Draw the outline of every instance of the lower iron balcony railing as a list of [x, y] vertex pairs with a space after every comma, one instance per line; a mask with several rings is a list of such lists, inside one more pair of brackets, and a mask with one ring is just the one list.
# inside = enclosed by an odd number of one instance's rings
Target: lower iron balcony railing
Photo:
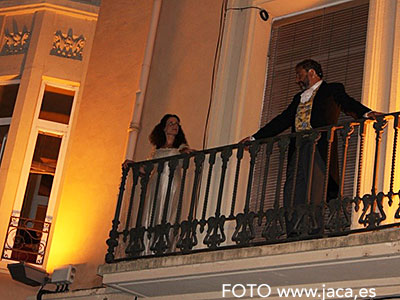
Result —
[[18, 216], [11, 216], [6, 239], [4, 245], [2, 257], [3, 259], [7, 259], [32, 263], [42, 265], [44, 261], [44, 257], [46, 250], [51, 224], [50, 222], [20, 217]]
[[[299, 133], [289, 134], [243, 144], [230, 145], [191, 153], [133, 163], [123, 170], [116, 211], [107, 245], [106, 263], [110, 263], [123, 260], [147, 257], [274, 243], [303, 239], [318, 238], [390, 226], [397, 226], [400, 219], [399, 194], [399, 166], [395, 165], [398, 152], [399, 112], [380, 117], [376, 120], [360, 120]], [[303, 186], [295, 185], [305, 175]], [[320, 143], [325, 144], [325, 151], [319, 151]], [[292, 154], [290, 162], [286, 162], [290, 150]], [[291, 181], [286, 173], [291, 169]]]

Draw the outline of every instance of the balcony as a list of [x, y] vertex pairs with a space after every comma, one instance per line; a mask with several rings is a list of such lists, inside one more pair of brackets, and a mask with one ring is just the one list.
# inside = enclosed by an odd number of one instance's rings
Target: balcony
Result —
[[20, 217], [16, 214], [16, 215], [11, 216], [6, 239], [4, 245], [2, 256], [3, 259], [7, 259], [32, 263], [38, 265], [42, 265], [46, 251], [47, 243], [51, 225], [51, 223], [49, 222], [39, 220]]
[[[107, 245], [106, 264], [98, 268], [106, 285], [130, 294], [158, 299], [176, 299], [177, 295], [183, 299], [210, 299], [221, 298], [222, 284], [267, 284], [272, 287], [271, 297], [277, 297], [276, 287], [292, 286], [311, 287], [327, 283], [332, 287], [348, 286], [356, 290], [375, 285], [378, 296], [398, 293], [400, 280], [396, 266], [400, 261], [400, 237], [397, 230], [400, 218], [399, 193], [399, 168], [396, 164], [398, 144], [399, 112], [373, 120], [359, 120], [300, 133], [289, 134], [252, 142], [248, 145], [236, 144], [191, 153], [134, 163], [123, 171], [116, 211]], [[308, 165], [303, 203], [296, 203], [298, 172], [301, 161], [306, 161]], [[323, 166], [321, 175], [316, 175], [317, 148], [320, 141], [325, 141], [327, 145], [326, 157], [322, 157]], [[337, 189], [333, 195], [331, 190], [332, 164], [333, 159], [337, 165]], [[285, 180], [288, 167], [294, 167], [291, 191], [285, 193]], [[290, 144], [294, 146], [291, 165], [287, 161]], [[314, 193], [314, 187], [319, 185], [322, 193]], [[304, 145], [309, 145], [305, 153]]]

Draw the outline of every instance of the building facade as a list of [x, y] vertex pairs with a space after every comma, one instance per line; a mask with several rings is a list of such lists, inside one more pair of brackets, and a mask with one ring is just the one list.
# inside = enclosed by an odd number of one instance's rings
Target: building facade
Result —
[[1, 34], [1, 85], [2, 91], [1, 108], [2, 114], [1, 189], [1, 237], [4, 243], [1, 266], [2, 274], [2, 294], [9, 299], [15, 299], [19, 296], [35, 293], [35, 289], [21, 286], [10, 289], [14, 282], [9, 280], [7, 265], [11, 261], [25, 261], [41, 267], [51, 268], [58, 264], [59, 254], [53, 255], [54, 263], [51, 262], [50, 247], [57, 235], [53, 235], [55, 222], [59, 207], [68, 155], [80, 100], [80, 93], [89, 61], [99, 8], [99, 1], [3, 1], [0, 8], [2, 21]]
[[[400, 0], [307, 0], [294, 2], [290, 0], [202, 0], [80, 1], [64, 0], [28, 1], [0, 2], [1, 31], [0, 80], [2, 91], [0, 118], [1, 163], [0, 176], [0, 236], [4, 243], [1, 265], [1, 288], [15, 300], [21, 294], [33, 296], [37, 291], [10, 280], [6, 265], [21, 260], [42, 268], [49, 272], [69, 264], [77, 266], [76, 279], [70, 287], [71, 292], [43, 296], [47, 299], [129, 299], [135, 296], [157, 299], [221, 299], [223, 285], [269, 284], [278, 299], [276, 287], [350, 288], [359, 293], [362, 288], [374, 288], [377, 296], [396, 295], [400, 289], [396, 267], [400, 243], [396, 226], [399, 202], [396, 157], [397, 121], [400, 108], [398, 71], [400, 66]], [[379, 137], [383, 140], [378, 153], [374, 143], [367, 143], [360, 155], [361, 136], [355, 140], [354, 163], [349, 181], [349, 197], [360, 196], [381, 192], [394, 199], [390, 207], [386, 195], [382, 201], [387, 218], [378, 224], [388, 226], [379, 230], [370, 219], [363, 223], [363, 209], [351, 212], [351, 230], [373, 226], [371, 231], [310, 239], [276, 240], [272, 243], [241, 241], [237, 234], [237, 212], [271, 208], [274, 203], [257, 203], [255, 192], [262, 184], [255, 179], [250, 183], [246, 176], [263, 163], [257, 162], [245, 151], [240, 179], [235, 180], [235, 164], [224, 167], [223, 149], [214, 148], [237, 143], [240, 139], [253, 133], [273, 115], [272, 105], [282, 100], [274, 98], [271, 87], [274, 83], [287, 82], [282, 88], [290, 101], [295, 89], [293, 63], [308, 57], [321, 60], [329, 80], [343, 81], [348, 87], [356, 71], [360, 76], [354, 92], [362, 103], [374, 110], [392, 114], [387, 119], [391, 130]], [[147, 136], [165, 113], [177, 113], [191, 147], [203, 153], [208, 164], [213, 153], [204, 149], [218, 149], [215, 170], [208, 183], [206, 174], [211, 168], [209, 163], [203, 170], [202, 179], [196, 179], [195, 153], [191, 158], [187, 183], [191, 188], [195, 182], [201, 182], [190, 195], [207, 195], [208, 206], [193, 199], [193, 210], [189, 200], [183, 203], [182, 220], [204, 220], [206, 230], [216, 205], [216, 216], [227, 216], [225, 232], [226, 241], [202, 245], [208, 230], [197, 233], [198, 243], [184, 255], [167, 253], [138, 257], [121, 247], [124, 228], [131, 231], [138, 216], [140, 201], [128, 208], [124, 201], [128, 196], [118, 197], [121, 180], [121, 163], [126, 159], [145, 161], [152, 149]], [[301, 24], [302, 29], [294, 34], [289, 30], [290, 43], [283, 38], [286, 24]], [[310, 45], [309, 57], [295, 55], [301, 40]], [[375, 196], [369, 214], [380, 213], [380, 203]], [[373, 124], [369, 122], [366, 137], [375, 138]], [[261, 8], [269, 13], [266, 23], [258, 16]], [[239, 151], [236, 147], [226, 161], [232, 161]], [[121, 203], [121, 217], [115, 214], [116, 203]], [[277, 161], [274, 179], [279, 178], [279, 166]], [[15, 292], [8, 291], [8, 284], [15, 284]], [[278, 54], [273, 54], [280, 44], [285, 44]], [[126, 190], [133, 186], [128, 176]], [[347, 24], [339, 18], [356, 20]], [[353, 66], [356, 55], [361, 64]], [[229, 290], [226, 297], [236, 298]], [[328, 43], [332, 47], [322, 52]], [[339, 42], [344, 35], [343, 48]]]

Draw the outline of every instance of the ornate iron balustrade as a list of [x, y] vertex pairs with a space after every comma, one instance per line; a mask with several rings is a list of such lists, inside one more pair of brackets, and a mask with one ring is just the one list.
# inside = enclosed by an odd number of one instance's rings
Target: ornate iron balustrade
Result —
[[33, 263], [39, 265], [43, 264], [44, 256], [46, 252], [47, 243], [50, 231], [51, 223], [32, 219], [17, 217], [19, 216], [11, 216], [6, 239], [3, 250], [2, 258]]
[[[239, 144], [225, 146], [192, 153], [134, 163], [122, 171], [122, 177], [115, 215], [107, 244], [106, 263], [148, 256], [156, 256], [228, 247], [265, 244], [293, 240], [323, 237], [396, 225], [400, 217], [398, 167], [396, 161], [398, 144], [399, 116], [398, 112], [379, 117], [376, 121], [360, 120], [299, 133], [285, 135], [252, 142], [247, 145]], [[316, 145], [319, 139], [326, 139], [328, 147], [323, 178], [312, 178], [312, 172], [308, 172], [306, 200], [299, 206], [283, 205], [283, 188], [287, 163], [287, 154], [290, 141], [295, 141], [295, 157], [298, 164], [301, 146], [306, 142], [311, 143], [310, 162], [314, 161]], [[330, 163], [335, 135], [339, 136], [339, 189], [336, 197], [318, 206], [311, 194], [311, 183], [314, 179], [323, 186], [323, 199], [327, 199]], [[296, 213], [293, 235], [287, 232], [287, 222]]]

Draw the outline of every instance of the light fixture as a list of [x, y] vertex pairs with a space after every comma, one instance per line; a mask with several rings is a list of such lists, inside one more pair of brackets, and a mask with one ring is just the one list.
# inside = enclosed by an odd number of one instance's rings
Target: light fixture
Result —
[[[24, 284], [32, 286], [41, 286], [37, 294], [37, 299], [41, 299], [44, 294], [60, 293], [68, 291], [69, 284], [73, 283], [74, 279], [75, 279], [76, 269], [74, 266], [70, 265], [55, 270], [51, 276], [44, 270], [40, 268], [21, 262], [15, 263], [9, 264], [8, 263], [7, 267], [13, 279]], [[45, 290], [44, 287], [48, 284], [56, 284], [56, 290]]]
[[41, 286], [45, 284], [49, 279], [49, 274], [43, 269], [26, 264], [23, 262], [8, 264], [7, 267], [13, 279], [19, 282], [32, 286]]

